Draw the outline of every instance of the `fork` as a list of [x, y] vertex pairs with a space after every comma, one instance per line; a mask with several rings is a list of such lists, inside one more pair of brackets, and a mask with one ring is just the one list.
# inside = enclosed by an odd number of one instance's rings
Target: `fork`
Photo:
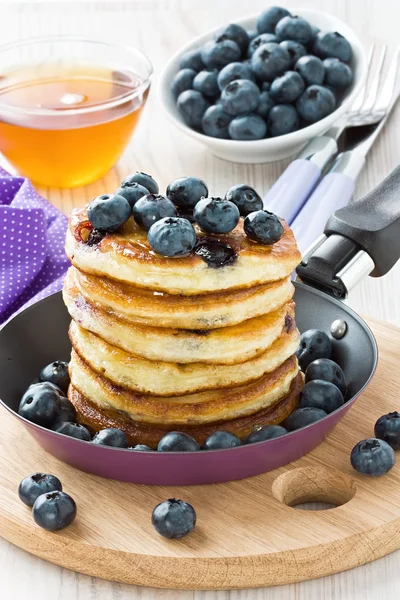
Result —
[[[350, 109], [343, 119], [323, 136], [312, 139], [291, 164], [287, 168], [270, 189], [264, 200], [264, 206], [283, 217], [292, 225], [303, 207], [321, 176], [322, 172], [338, 151], [338, 147], [351, 132], [358, 130], [361, 134], [359, 141], [375, 130], [370, 126], [375, 125], [377, 130], [380, 123], [384, 122], [394, 103], [396, 81], [399, 62], [399, 49], [397, 49], [394, 59], [389, 68], [388, 74], [381, 93], [379, 94], [380, 84], [384, 71], [384, 66], [387, 48], [383, 47], [379, 57], [377, 69], [373, 65], [376, 46], [372, 46], [369, 55], [366, 82], [357, 96]], [[340, 162], [332, 167], [338, 169], [343, 168], [347, 160], [353, 164], [353, 180], [361, 170], [365, 160], [358, 157], [353, 157], [345, 152], [345, 156], [339, 154]], [[349, 167], [341, 182], [347, 199], [353, 193], [354, 187], [349, 176]], [[331, 177], [326, 181], [325, 176], [317, 189], [324, 183], [325, 189]], [[316, 206], [315, 198], [312, 206]], [[344, 191], [339, 189], [339, 194]]]
[[297, 216], [291, 224], [300, 250], [304, 252], [311, 242], [320, 235], [330, 214], [349, 203], [353, 195], [357, 178], [364, 166], [367, 154], [383, 127], [399, 95], [400, 89], [397, 83], [400, 58], [400, 51], [398, 47], [388, 70], [383, 83], [386, 48], [380, 54], [378, 70], [362, 95], [361, 100], [357, 97], [355, 102], [359, 104], [350, 111], [344, 126], [337, 128], [338, 142], [339, 146], [343, 145], [344, 151], [339, 154], [333, 165], [317, 186]]

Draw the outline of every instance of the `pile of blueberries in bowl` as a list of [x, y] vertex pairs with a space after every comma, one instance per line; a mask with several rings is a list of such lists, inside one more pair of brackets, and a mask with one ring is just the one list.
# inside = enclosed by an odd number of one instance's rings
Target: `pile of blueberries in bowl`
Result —
[[230, 24], [221, 30], [215, 39], [205, 42], [201, 47], [184, 53], [180, 59], [180, 69], [170, 83], [170, 89], [175, 99], [177, 108], [185, 124], [201, 133], [216, 138], [249, 141], [288, 134], [321, 120], [333, 112], [353, 82], [353, 71], [350, 65], [353, 53], [351, 43], [337, 31], [322, 31], [304, 18], [293, 15], [285, 8], [273, 6], [259, 15], [256, 21], [256, 30], [247, 30], [239, 24]]

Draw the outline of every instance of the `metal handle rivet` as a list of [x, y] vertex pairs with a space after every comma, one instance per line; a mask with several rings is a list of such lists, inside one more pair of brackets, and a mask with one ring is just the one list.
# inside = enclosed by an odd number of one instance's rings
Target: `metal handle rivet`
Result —
[[341, 319], [336, 319], [332, 324], [330, 329], [332, 337], [336, 339], [340, 339], [343, 338], [347, 330], [347, 324], [345, 320]]

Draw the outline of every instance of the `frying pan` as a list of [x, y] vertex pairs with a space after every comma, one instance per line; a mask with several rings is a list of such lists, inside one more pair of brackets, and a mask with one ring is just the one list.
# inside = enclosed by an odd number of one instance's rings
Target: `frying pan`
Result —
[[400, 256], [400, 165], [378, 187], [365, 197], [334, 213], [328, 221], [324, 233], [306, 254], [297, 271], [303, 282], [295, 282], [296, 322], [301, 332], [311, 328], [318, 328], [329, 332], [334, 321], [340, 320], [347, 325], [343, 338], [333, 340], [333, 359], [341, 365], [349, 383], [348, 400], [342, 407], [318, 422], [279, 438], [226, 450], [179, 453], [140, 452], [94, 445], [47, 430], [20, 417], [17, 412], [21, 396], [44, 365], [57, 359], [69, 360], [70, 348], [67, 332], [70, 320], [60, 293], [48, 297], [15, 316], [0, 330], [0, 392], [1, 404], [26, 427], [29, 432], [44, 449], [59, 459], [79, 469], [105, 477], [141, 484], [180, 485], [215, 483], [253, 476], [287, 464], [304, 455], [320, 444], [347, 412], [373, 376], [377, 362], [377, 346], [372, 333], [364, 321], [352, 310], [341, 302], [353, 284], [367, 274], [378, 277], [388, 272]]

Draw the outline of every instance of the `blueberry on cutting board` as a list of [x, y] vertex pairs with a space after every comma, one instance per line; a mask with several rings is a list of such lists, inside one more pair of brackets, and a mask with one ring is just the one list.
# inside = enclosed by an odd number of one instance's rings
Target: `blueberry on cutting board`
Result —
[[380, 439], [384, 440], [386, 442], [395, 450], [400, 450], [400, 412], [394, 411], [380, 417], [375, 424], [375, 436]]
[[61, 491], [53, 491], [39, 496], [36, 500], [33, 506], [32, 513], [34, 520], [38, 526], [49, 531], [55, 531], [69, 526], [75, 519], [77, 512], [76, 504], [72, 497]]
[[351, 463], [354, 469], [360, 473], [365, 475], [376, 476], [380, 476], [385, 474], [392, 469], [396, 461], [394, 452], [390, 445], [383, 440], [375, 438], [371, 438], [359, 442], [353, 449], [351, 453]]
[[170, 539], [179, 539], [187, 535], [194, 529], [196, 522], [196, 513], [193, 507], [188, 503], [181, 500], [169, 499], [157, 505], [154, 509], [152, 515], [152, 523], [157, 532], [164, 537]]
[[21, 501], [28, 506], [32, 507], [38, 497], [43, 494], [55, 491], [62, 491], [62, 485], [60, 480], [55, 476], [50, 474], [38, 473], [25, 477], [20, 483], [18, 489], [18, 494]]

